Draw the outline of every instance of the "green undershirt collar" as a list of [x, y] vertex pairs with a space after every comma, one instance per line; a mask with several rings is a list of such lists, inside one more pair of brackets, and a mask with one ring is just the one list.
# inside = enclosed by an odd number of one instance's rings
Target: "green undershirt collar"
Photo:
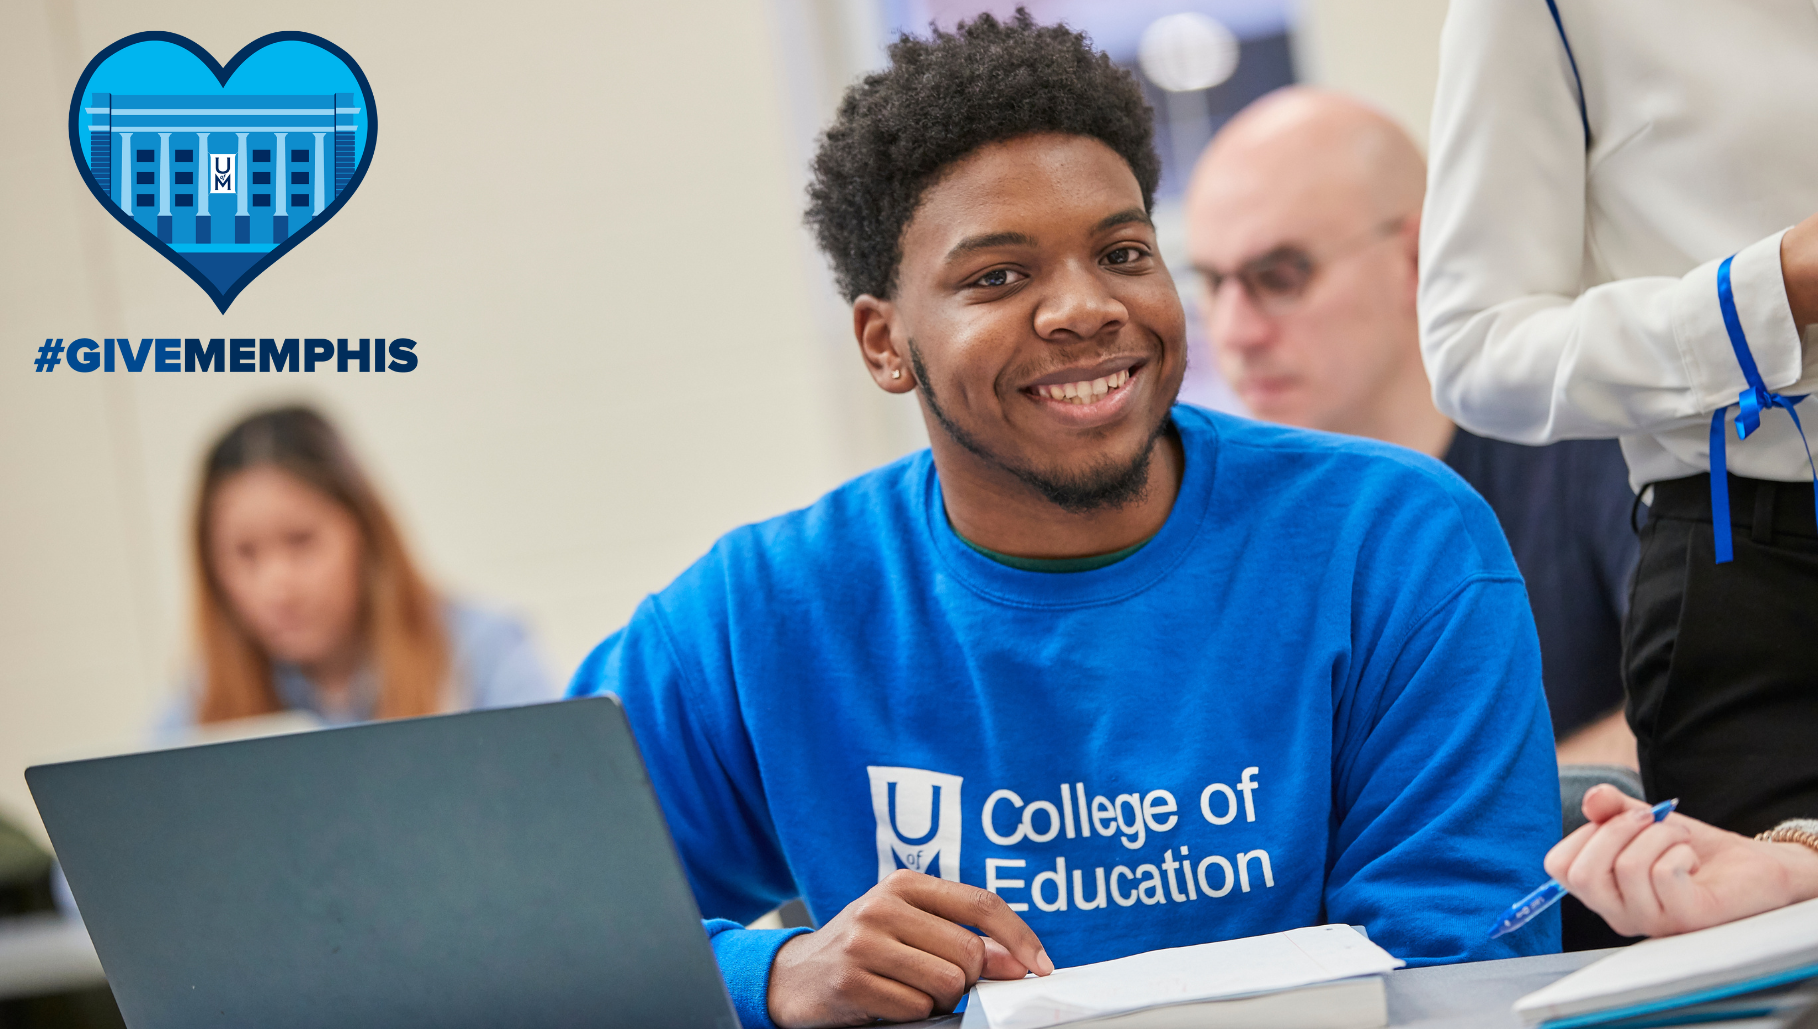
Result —
[[1091, 571], [1106, 567], [1128, 558], [1149, 543], [1153, 536], [1128, 547], [1110, 553], [1070, 558], [1048, 559], [1022, 557], [1004, 554], [986, 548], [966, 538], [955, 530], [955, 536], [968, 547], [980, 554], [1001, 564], [1024, 571], [1048, 573], [1069, 573]]

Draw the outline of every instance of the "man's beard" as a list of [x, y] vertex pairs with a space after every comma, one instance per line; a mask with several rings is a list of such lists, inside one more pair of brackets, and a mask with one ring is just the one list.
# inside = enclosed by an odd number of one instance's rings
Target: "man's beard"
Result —
[[1008, 472], [1037, 491], [1048, 501], [1070, 513], [1081, 514], [1101, 510], [1115, 510], [1139, 501], [1148, 494], [1150, 464], [1156, 443], [1169, 431], [1171, 420], [1165, 409], [1138, 452], [1130, 460], [1121, 463], [1108, 458], [1074, 475], [1053, 475], [1008, 461], [990, 450], [947, 416], [939, 404], [918, 348], [912, 338], [908, 343], [912, 367], [924, 398], [938, 423], [960, 445], [978, 457]]

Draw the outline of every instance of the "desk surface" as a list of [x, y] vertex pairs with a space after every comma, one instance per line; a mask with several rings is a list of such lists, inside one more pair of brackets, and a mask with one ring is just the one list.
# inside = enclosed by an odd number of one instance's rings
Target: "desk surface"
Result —
[[[1595, 951], [1398, 970], [1386, 977], [1390, 1029], [1523, 1029], [1511, 1009], [1515, 1000], [1611, 952]], [[82, 924], [53, 916], [0, 920], [0, 999], [84, 988], [106, 982]], [[962, 1018], [956, 1015], [911, 1024], [901, 1029], [957, 1029]], [[1768, 1029], [1777, 1023], [1765, 1020], [1729, 1024], [1730, 1029]]]
[[1389, 1022], [1392, 1029], [1519, 1029], [1523, 1025], [1511, 1009], [1516, 1000], [1612, 952], [1590, 951], [1396, 970], [1386, 980]]

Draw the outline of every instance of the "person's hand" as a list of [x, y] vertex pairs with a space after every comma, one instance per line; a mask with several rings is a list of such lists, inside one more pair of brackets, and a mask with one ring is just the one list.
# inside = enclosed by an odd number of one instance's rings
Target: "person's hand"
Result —
[[1652, 822], [1650, 806], [1604, 784], [1586, 792], [1582, 809], [1589, 822], [1558, 843], [1545, 858], [1545, 869], [1622, 935], [1664, 936], [1705, 928], [1818, 896], [1818, 853], [1795, 843], [1763, 843], [1675, 813], [1660, 823]]
[[[786, 1029], [814, 1026], [851, 1026], [876, 1020], [909, 1021], [950, 1010], [978, 979], [1019, 979], [1030, 971], [1045, 976], [1054, 968], [1035, 933], [994, 892], [912, 871], [898, 870], [856, 900], [817, 931], [793, 938], [778, 951], [772, 966], [767, 998], [771, 1019]], [[970, 931], [966, 925], [976, 926], [985, 936]]]

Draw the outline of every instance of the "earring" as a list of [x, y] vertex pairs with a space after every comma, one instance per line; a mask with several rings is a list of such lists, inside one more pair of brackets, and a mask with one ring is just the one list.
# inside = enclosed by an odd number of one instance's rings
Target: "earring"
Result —
[[902, 374], [900, 369], [892, 369], [892, 379], [900, 379]]

